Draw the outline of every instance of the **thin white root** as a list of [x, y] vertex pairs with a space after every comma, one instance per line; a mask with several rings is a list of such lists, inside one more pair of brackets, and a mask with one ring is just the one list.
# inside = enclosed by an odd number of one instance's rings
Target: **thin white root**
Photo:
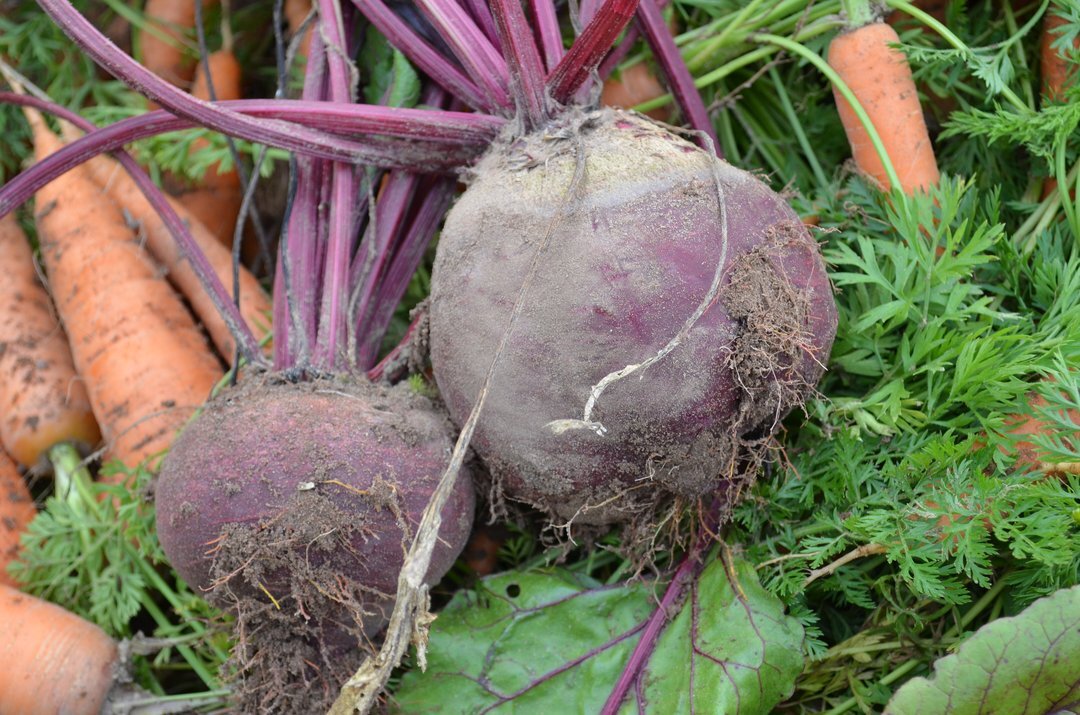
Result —
[[637, 372], [646, 369], [664, 358], [682, 343], [688, 336], [690, 331], [702, 316], [716, 301], [726, 266], [729, 241], [726, 196], [722, 186], [718, 160], [710, 140], [706, 136], [707, 150], [711, 158], [718, 203], [718, 209], [721, 233], [720, 252], [711, 286], [697, 307], [674, 337], [653, 356], [639, 363], [628, 365], [605, 376], [590, 389], [590, 394], [586, 402], [582, 419], [558, 419], [545, 424], [554, 434], [562, 434], [572, 429], [589, 429], [599, 436], [604, 436], [607, 430], [601, 422], [592, 420], [592, 413], [598, 401], [608, 386]]

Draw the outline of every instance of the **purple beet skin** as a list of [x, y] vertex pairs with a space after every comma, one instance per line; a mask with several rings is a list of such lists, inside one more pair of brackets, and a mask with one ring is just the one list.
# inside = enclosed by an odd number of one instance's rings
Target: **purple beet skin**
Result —
[[[665, 489], [692, 499], [731, 485], [748, 440], [773, 431], [782, 415], [803, 399], [821, 376], [837, 326], [832, 290], [814, 240], [786, 202], [756, 177], [714, 159], [688, 142], [643, 119], [607, 110], [586, 115], [563, 139], [551, 131], [496, 146], [477, 166], [472, 183], [451, 211], [439, 243], [432, 283], [431, 351], [436, 380], [453, 419], [461, 425], [473, 405], [537, 246], [550, 230], [550, 241], [494, 379], [473, 443], [508, 495], [583, 523], [607, 523], [624, 519]], [[679, 332], [710, 291], [726, 234], [727, 248], [721, 290], [679, 346], [653, 365], [606, 388], [592, 415], [608, 432], [552, 429], [559, 420], [581, 419], [590, 388], [608, 374], [656, 355]]]
[[[403, 559], [424, 509], [447, 463], [451, 448], [450, 425], [428, 402], [402, 387], [389, 390], [338, 379], [294, 384], [254, 378], [215, 399], [181, 435], [164, 462], [156, 490], [158, 534], [164, 550], [180, 575], [197, 589], [254, 599], [304, 602], [307, 586], [313, 594], [339, 594], [363, 605], [363, 631], [371, 636], [385, 625]], [[437, 582], [460, 554], [470, 531], [474, 506], [471, 478], [464, 472], [443, 513], [443, 524], [428, 574], [429, 583]], [[328, 613], [329, 619], [348, 624], [353, 613]]]

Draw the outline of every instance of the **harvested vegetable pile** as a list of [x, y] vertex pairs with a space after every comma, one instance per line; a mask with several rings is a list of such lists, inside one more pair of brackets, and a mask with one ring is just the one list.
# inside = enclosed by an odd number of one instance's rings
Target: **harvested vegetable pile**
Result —
[[[1080, 684], [1080, 201], [1079, 9], [1064, 1], [753, 0], [434, 0], [109, 2], [16, 1], [0, 17], [0, 127], [13, 150], [0, 159], [0, 258], [13, 280], [0, 293], [0, 606], [22, 625], [0, 648], [14, 681], [0, 687], [0, 713], [13, 712], [593, 712], [960, 712], [991, 701], [1001, 714], [1069, 710]], [[45, 634], [54, 628], [73, 640], [53, 656]], [[63, 673], [59, 687], [34, 680], [34, 672]]]

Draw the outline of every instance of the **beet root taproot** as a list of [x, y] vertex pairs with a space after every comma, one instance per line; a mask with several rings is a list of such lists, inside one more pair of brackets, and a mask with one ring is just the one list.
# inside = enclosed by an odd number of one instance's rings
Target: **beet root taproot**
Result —
[[[235, 659], [241, 672], [258, 659], [238, 691], [241, 706], [292, 712], [314, 712], [329, 706], [319, 693], [336, 692], [370, 642], [389, 621], [401, 567], [424, 510], [448, 462], [452, 446], [450, 422], [427, 400], [403, 386], [387, 388], [339, 377], [295, 383], [276, 375], [246, 380], [212, 400], [180, 436], [164, 461], [156, 489], [157, 525], [161, 546], [180, 575], [217, 605], [235, 613], [238, 621]], [[462, 473], [447, 506], [427, 577], [432, 585], [446, 573], [464, 547], [471, 529], [475, 497], [469, 473]], [[270, 683], [310, 684], [318, 679], [323, 685], [299, 688], [263, 687]], [[260, 699], [273, 692], [274, 703]]]
[[[665, 494], [693, 499], [717, 492], [731, 500], [752, 475], [747, 462], [790, 409], [803, 403], [823, 373], [838, 323], [832, 289], [815, 241], [785, 201], [764, 183], [638, 115], [607, 109], [566, 115], [563, 125], [497, 142], [472, 171], [469, 186], [450, 211], [435, 254], [430, 315], [431, 360], [439, 389], [455, 422], [463, 424], [473, 406], [538, 247], [548, 241], [498, 365], [472, 443], [504, 494], [583, 525], [626, 521]], [[584, 408], [594, 386], [629, 365], [640, 365], [659, 354], [663, 356], [606, 385], [586, 423]]]

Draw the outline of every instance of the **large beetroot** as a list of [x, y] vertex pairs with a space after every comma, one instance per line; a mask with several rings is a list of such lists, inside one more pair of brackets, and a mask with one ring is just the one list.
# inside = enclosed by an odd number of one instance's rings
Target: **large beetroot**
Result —
[[[611, 523], [656, 500], [660, 487], [688, 498], [739, 487], [744, 444], [772, 432], [786, 413], [805, 399], [821, 375], [837, 326], [831, 287], [814, 241], [790, 207], [765, 184], [643, 118], [614, 110], [564, 116], [560, 126], [497, 144], [472, 171], [472, 184], [450, 212], [439, 244], [432, 284], [431, 350], [436, 379], [455, 421], [462, 422], [471, 408], [537, 247], [551, 234], [523, 308], [496, 371], [473, 443], [508, 495], [584, 523]], [[621, 379], [607, 381], [585, 424], [585, 406], [596, 384], [629, 365], [642, 365]]]

